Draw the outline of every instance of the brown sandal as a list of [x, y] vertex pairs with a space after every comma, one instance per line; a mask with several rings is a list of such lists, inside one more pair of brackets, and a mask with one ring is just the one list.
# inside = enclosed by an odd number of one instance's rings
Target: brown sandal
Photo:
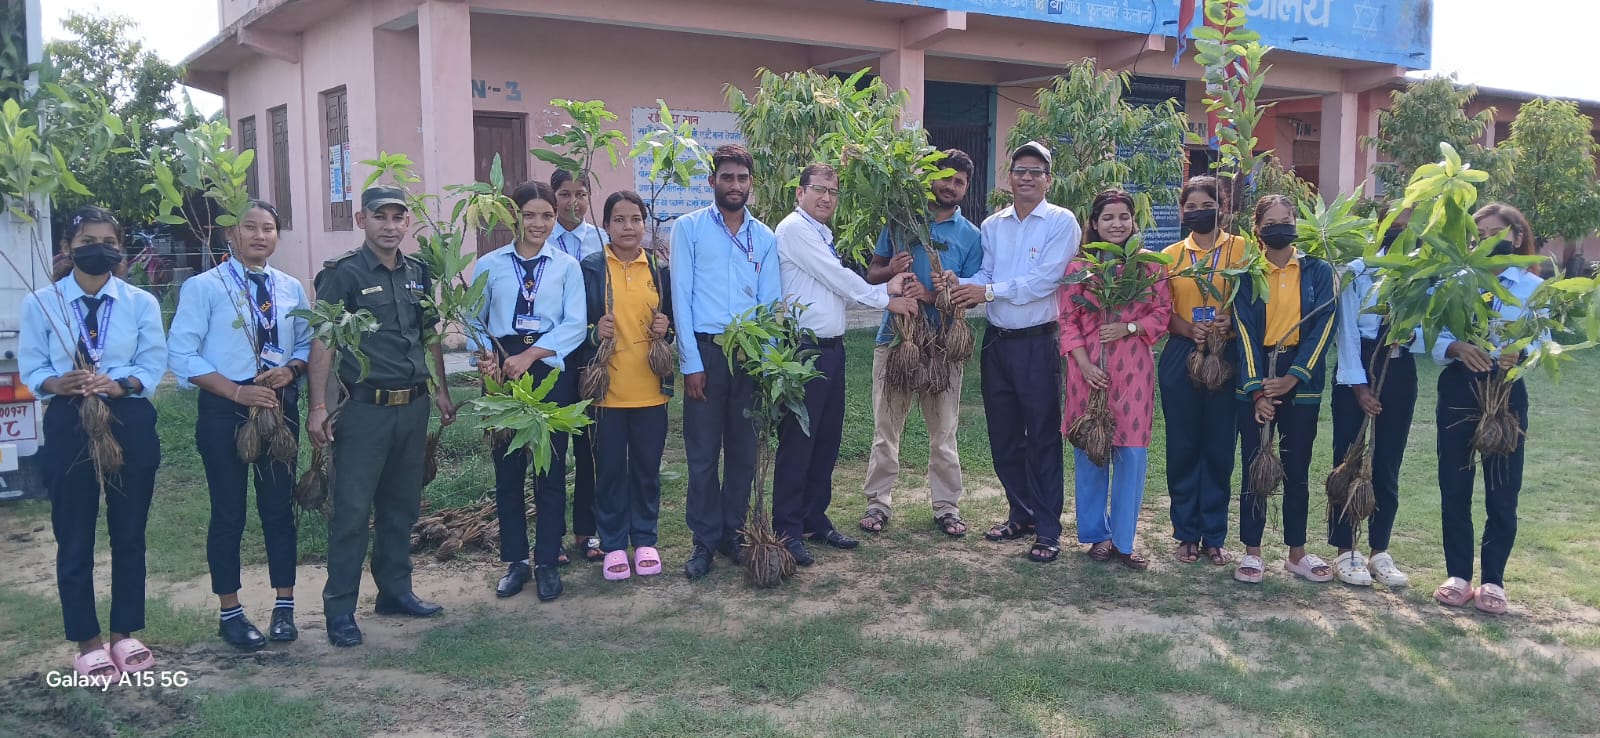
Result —
[[1174, 554], [1176, 559], [1179, 563], [1188, 564], [1196, 563], [1200, 557], [1198, 549], [1198, 544], [1193, 542], [1180, 542], [1177, 547]]
[[1228, 551], [1221, 547], [1210, 547], [1206, 549], [1206, 554], [1213, 566], [1224, 566], [1230, 564], [1233, 560], [1233, 555]]
[[1130, 569], [1137, 571], [1143, 571], [1147, 569], [1149, 565], [1149, 561], [1144, 557], [1137, 553], [1124, 553], [1118, 550], [1115, 554], [1121, 564]]
[[859, 520], [858, 525], [863, 531], [871, 533], [878, 533], [883, 531], [888, 521], [889, 517], [885, 512], [875, 509], [869, 509], [865, 515]]
[[1093, 543], [1086, 552], [1089, 558], [1098, 562], [1105, 562], [1111, 560], [1114, 547], [1110, 540]]

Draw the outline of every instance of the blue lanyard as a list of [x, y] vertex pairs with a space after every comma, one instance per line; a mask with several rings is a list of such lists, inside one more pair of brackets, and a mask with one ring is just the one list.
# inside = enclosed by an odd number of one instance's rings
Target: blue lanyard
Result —
[[[275, 294], [274, 281], [270, 273], [266, 273], [266, 282], [265, 286], [268, 298], [266, 302], [261, 304], [256, 304], [254, 294], [239, 273], [245, 268], [240, 264], [237, 270], [229, 269], [230, 274], [241, 289], [247, 302], [251, 303], [254, 307], [260, 327], [270, 331], [275, 330], [277, 322], [277, 308], [274, 298]], [[236, 258], [232, 263], [237, 263]]]
[[[568, 248], [566, 239], [569, 232], [565, 232], [557, 236], [558, 246], [563, 252], [576, 258], [579, 258], [580, 254], [575, 254]], [[582, 239], [575, 237], [578, 242], [578, 247], [581, 254], [582, 247]]]
[[110, 322], [115, 300], [108, 296], [102, 299], [101, 305], [103, 309], [99, 318], [97, 331], [88, 331], [82, 300], [73, 300], [72, 302], [77, 320], [79, 335], [92, 362], [98, 368], [104, 353], [107, 332]]
[[803, 219], [809, 223], [825, 243], [832, 254], [835, 258], [839, 257], [835, 241], [831, 236], [828, 229], [802, 209], [797, 208], [796, 212], [802, 215]]
[[511, 255], [518, 271], [521, 275], [521, 283], [519, 287], [519, 294], [522, 300], [527, 302], [531, 310], [541, 283], [544, 271], [549, 262], [548, 258], [538, 260], [539, 264], [536, 271], [525, 266], [522, 259], [513, 251]]
[[[755, 263], [754, 254], [753, 233], [747, 239], [747, 243], [741, 243], [736, 235], [728, 231], [725, 221], [720, 212], [713, 207], [713, 217], [721, 232], [729, 238], [734, 244], [747, 258], [751, 263]], [[748, 226], [749, 215], [747, 212], [745, 225]]]

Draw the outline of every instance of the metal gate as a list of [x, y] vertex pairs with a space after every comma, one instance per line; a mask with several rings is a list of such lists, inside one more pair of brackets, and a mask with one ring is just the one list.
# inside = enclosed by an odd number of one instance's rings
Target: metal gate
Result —
[[986, 174], [990, 169], [991, 125], [984, 124], [946, 125], [932, 124], [927, 127], [930, 144], [941, 150], [953, 148], [966, 152], [973, 159], [974, 165], [966, 198], [960, 205], [964, 217], [975, 224], [981, 223], [987, 215], [988, 178]]

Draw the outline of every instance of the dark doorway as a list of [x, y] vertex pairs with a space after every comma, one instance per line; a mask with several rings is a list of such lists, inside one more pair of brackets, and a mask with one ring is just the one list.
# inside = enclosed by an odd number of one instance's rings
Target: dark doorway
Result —
[[[475, 177], [478, 182], [489, 182], [494, 156], [499, 155], [502, 162], [502, 170], [507, 195], [516, 186], [528, 179], [528, 145], [526, 133], [526, 116], [516, 113], [474, 113], [475, 161]], [[515, 236], [509, 229], [499, 228], [492, 232], [479, 234], [477, 241], [477, 252], [480, 256], [513, 240]]]
[[971, 156], [975, 166], [967, 197], [961, 206], [963, 216], [975, 224], [980, 223], [988, 215], [987, 198], [992, 187], [994, 136], [994, 88], [990, 86], [930, 81], [925, 83], [924, 102], [924, 126], [928, 133], [930, 144], [940, 149], [957, 148]]

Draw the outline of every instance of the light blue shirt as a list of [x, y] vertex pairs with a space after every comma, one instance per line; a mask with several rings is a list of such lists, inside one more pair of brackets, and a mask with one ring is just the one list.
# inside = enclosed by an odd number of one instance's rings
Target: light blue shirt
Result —
[[585, 257], [601, 251], [603, 246], [608, 240], [602, 230], [587, 221], [580, 221], [577, 228], [569, 231], [558, 220], [546, 242], [546, 246], [554, 246], [580, 262]]
[[704, 371], [694, 333], [721, 334], [734, 319], [759, 304], [770, 304], [782, 298], [777, 242], [774, 232], [746, 209], [739, 233], [731, 234], [722, 223], [714, 205], [680, 216], [671, 231], [671, 277], [674, 318], [683, 374], [688, 375]]
[[[1376, 340], [1382, 327], [1382, 316], [1366, 311], [1377, 304], [1376, 269], [1368, 269], [1359, 257], [1347, 265], [1344, 276], [1346, 280], [1337, 303], [1337, 352], [1338, 362], [1335, 380], [1338, 385], [1364, 385], [1370, 383], [1361, 351], [1361, 340]], [[1422, 332], [1419, 326], [1409, 350], [1415, 353], [1422, 352]]]
[[[260, 359], [252, 357], [256, 349], [252, 344], [256, 329], [255, 286], [247, 279], [245, 266], [235, 259], [183, 282], [178, 307], [169, 331], [168, 364], [183, 389], [193, 389], [190, 379], [215, 372], [237, 383], [251, 379], [259, 374]], [[269, 265], [265, 270], [268, 275], [276, 321], [274, 345], [285, 352], [283, 363], [296, 359], [308, 361], [312, 332], [306, 319], [290, 316], [291, 311], [310, 307], [303, 285], [290, 275]]]
[[[951, 219], [930, 222], [932, 239], [939, 250], [940, 265], [946, 270], [955, 272], [958, 277], [973, 277], [981, 268], [983, 256], [982, 241], [979, 228], [964, 217], [958, 207]], [[926, 290], [933, 291], [931, 260], [927, 250], [921, 243], [914, 243], [908, 247], [913, 256], [911, 270]], [[890, 242], [890, 230], [886, 228], [880, 233], [873, 255], [888, 259], [894, 256], [894, 244]], [[891, 326], [892, 313], [886, 312], [876, 340], [879, 345], [887, 345], [893, 341], [894, 335]], [[921, 304], [922, 312], [930, 325], [937, 326], [940, 314], [933, 305]]]
[[[1525, 310], [1524, 306], [1538, 287], [1543, 283], [1543, 279], [1520, 268], [1512, 267], [1503, 270], [1498, 279], [1521, 304], [1504, 304], [1499, 306], [1497, 311], [1501, 321], [1514, 321], [1521, 317]], [[1447, 350], [1456, 340], [1449, 330], [1445, 328], [1439, 335], [1433, 347], [1432, 354], [1437, 363], [1443, 365], [1453, 363], [1457, 360], [1446, 356]], [[1490, 355], [1498, 359], [1499, 353], [1498, 348], [1506, 342], [1495, 337], [1493, 341], [1497, 348]], [[1527, 348], [1532, 349], [1539, 344], [1537, 340]]]
[[[113, 379], [137, 378], [144, 390], [133, 396], [152, 397], [166, 371], [167, 353], [160, 306], [154, 296], [113, 276], [94, 297], [109, 298], [97, 312], [103, 351], [97, 370]], [[74, 305], [85, 295], [71, 274], [61, 280], [26, 297], [23, 302], [19, 341], [19, 368], [25, 383], [39, 400], [47, 400], [53, 396], [43, 391], [44, 381], [74, 369], [74, 358], [81, 328]]]
[[994, 298], [986, 307], [989, 323], [1005, 329], [1023, 329], [1054, 321], [1059, 317], [1058, 290], [1067, 265], [1078, 251], [1081, 235], [1079, 223], [1072, 211], [1042, 201], [1026, 218], [1018, 218], [1014, 206], [1009, 206], [986, 218], [980, 229], [982, 237], [982, 264], [977, 274], [959, 281], [963, 284], [991, 285]]
[[[535, 271], [543, 264], [533, 302], [533, 316], [539, 326], [531, 332], [544, 334], [532, 345], [555, 353], [542, 361], [556, 370], [565, 370], [565, 358], [581, 344], [585, 336], [587, 317], [583, 279], [578, 260], [554, 247], [548, 239], [533, 260]], [[487, 274], [484, 305], [480, 308], [470, 339], [478, 350], [487, 350], [493, 346], [490, 336], [497, 338], [516, 334], [517, 304], [524, 280], [514, 242], [478, 258], [470, 278], [475, 281], [479, 274]]]

